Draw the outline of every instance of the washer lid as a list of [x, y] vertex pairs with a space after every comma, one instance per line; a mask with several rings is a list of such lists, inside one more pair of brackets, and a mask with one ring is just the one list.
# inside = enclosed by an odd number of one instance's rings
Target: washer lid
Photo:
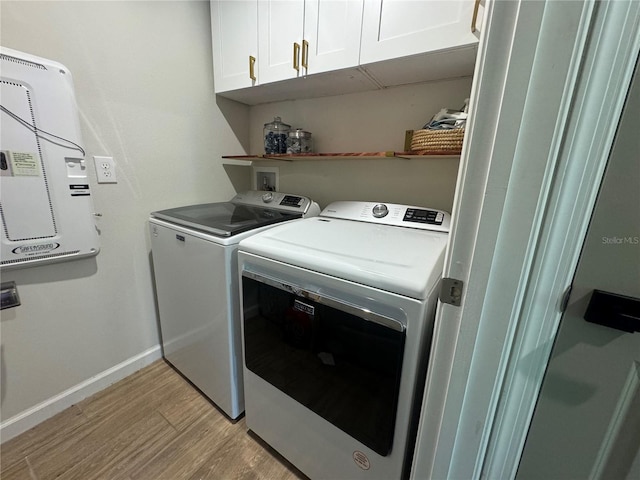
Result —
[[280, 225], [242, 240], [239, 245], [240, 250], [308, 269], [417, 299], [426, 299], [440, 278], [442, 273], [447, 237], [446, 233], [332, 218], [313, 217]]
[[192, 228], [219, 236], [228, 237], [242, 232], [292, 219], [302, 217], [302, 212], [294, 213], [267, 208], [244, 205], [227, 202], [221, 202], [186, 206], [154, 212], [150, 216], [184, 226]]

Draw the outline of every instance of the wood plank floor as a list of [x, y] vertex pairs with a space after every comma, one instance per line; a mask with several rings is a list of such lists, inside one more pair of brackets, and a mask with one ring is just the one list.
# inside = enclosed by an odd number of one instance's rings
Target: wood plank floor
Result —
[[290, 480], [307, 478], [253, 434], [248, 433], [244, 418], [233, 423], [164, 361], [160, 360], [7, 442], [0, 447], [0, 479], [5, 480], [90, 480], [97, 479], [120, 480], [150, 480], [275, 479]]

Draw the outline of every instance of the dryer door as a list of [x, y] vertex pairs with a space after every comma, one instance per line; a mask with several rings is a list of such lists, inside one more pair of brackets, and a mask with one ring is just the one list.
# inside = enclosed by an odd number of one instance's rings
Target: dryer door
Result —
[[400, 321], [312, 292], [249, 272], [244, 271], [242, 281], [245, 294], [252, 291], [256, 304], [244, 310], [243, 329], [246, 367], [261, 378], [382, 456], [388, 455], [391, 449], [395, 424], [405, 339], [405, 329]]

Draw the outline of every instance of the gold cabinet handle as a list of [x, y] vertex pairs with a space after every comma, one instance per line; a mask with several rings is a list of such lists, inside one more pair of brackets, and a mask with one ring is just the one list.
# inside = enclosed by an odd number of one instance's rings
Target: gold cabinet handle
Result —
[[299, 71], [299, 62], [300, 50], [300, 46], [298, 43], [294, 42], [293, 47], [293, 68], [297, 71]]
[[256, 81], [256, 77], [255, 74], [254, 69], [256, 58], [252, 56], [249, 56], [249, 75], [251, 80]]
[[309, 45], [308, 41], [304, 40], [303, 39], [302, 46], [302, 67], [306, 69], [308, 69], [308, 57]]
[[471, 25], [471, 33], [475, 33], [477, 29], [476, 26], [477, 19], [480, 3], [481, 0], [475, 0], [474, 10], [473, 13]]

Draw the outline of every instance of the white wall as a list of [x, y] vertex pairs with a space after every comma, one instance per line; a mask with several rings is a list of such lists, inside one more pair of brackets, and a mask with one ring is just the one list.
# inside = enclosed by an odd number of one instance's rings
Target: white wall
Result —
[[60, 62], [73, 74], [87, 159], [95, 155], [114, 156], [119, 183], [96, 185], [92, 161], [88, 161], [95, 210], [104, 216], [97, 220], [102, 252], [95, 258], [1, 273], [3, 281], [15, 280], [23, 305], [2, 312], [1, 409], [3, 441], [30, 422], [21, 418], [29, 413], [34, 420], [55, 413], [56, 405], [47, 405], [55, 396], [121, 363], [142, 356], [130, 369], [159, 356], [159, 332], [156, 317], [146, 220], [150, 211], [186, 204], [227, 200], [234, 194], [234, 187], [246, 188], [248, 180], [233, 177], [233, 184], [220, 162], [220, 156], [248, 144], [248, 108], [222, 98], [216, 102], [213, 87], [209, 2], [1, 2], [1, 45]]
[[[463, 78], [404, 86], [375, 91], [321, 98], [272, 103], [250, 107], [250, 147], [252, 153], [263, 153], [263, 126], [277, 115], [294, 128], [303, 128], [311, 132], [316, 152], [358, 152], [403, 151], [405, 131], [419, 129], [442, 108], [460, 109], [470, 94], [472, 78]], [[458, 168], [458, 158], [440, 158], [401, 160], [339, 160], [284, 162], [271, 162], [267, 165], [279, 167], [281, 191], [305, 194], [319, 202], [322, 207], [335, 200], [356, 200], [379, 201], [432, 207], [451, 211]]]

